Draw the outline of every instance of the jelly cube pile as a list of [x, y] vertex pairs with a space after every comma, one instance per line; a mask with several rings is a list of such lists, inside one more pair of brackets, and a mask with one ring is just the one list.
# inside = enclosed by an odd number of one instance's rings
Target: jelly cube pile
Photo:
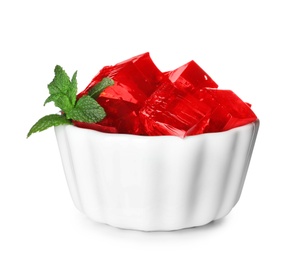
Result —
[[175, 135], [183, 138], [187, 136], [207, 133], [224, 131], [250, 123], [257, 119], [249, 104], [244, 102], [230, 90], [220, 90], [217, 85], [211, 78], [199, 65], [192, 61], [172, 71], [161, 72], [154, 63], [147, 52], [124, 61], [113, 66], [104, 66], [83, 92], [79, 93], [78, 98], [86, 94], [105, 77], [113, 79], [114, 85], [106, 88], [97, 98], [97, 102], [105, 109], [107, 116], [101, 121], [97, 123], [86, 123], [74, 121], [75, 126], [111, 133], [119, 133], [154, 136], [161, 135]]

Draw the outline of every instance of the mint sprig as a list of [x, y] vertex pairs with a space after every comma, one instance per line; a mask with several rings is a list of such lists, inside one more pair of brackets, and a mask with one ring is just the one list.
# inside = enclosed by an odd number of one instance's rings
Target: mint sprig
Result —
[[53, 126], [72, 124], [72, 120], [89, 123], [96, 123], [102, 120], [106, 115], [104, 110], [95, 100], [105, 88], [114, 84], [113, 80], [109, 78], [105, 78], [91, 89], [89, 93], [77, 100], [77, 72], [74, 73], [71, 80], [61, 66], [57, 65], [54, 70], [55, 76], [51, 83], [48, 84], [49, 96], [45, 101], [44, 105], [50, 102], [54, 102], [55, 106], [61, 109], [62, 113], [60, 114], [51, 114], [43, 117], [36, 122], [29, 131], [27, 135], [27, 139], [32, 134], [38, 132], [43, 131]]

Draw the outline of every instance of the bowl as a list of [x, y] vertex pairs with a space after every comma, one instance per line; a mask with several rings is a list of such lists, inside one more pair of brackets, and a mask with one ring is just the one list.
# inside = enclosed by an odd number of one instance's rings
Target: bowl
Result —
[[184, 138], [173, 136], [143, 136], [124, 134], [111, 134], [69, 125], [55, 127], [55, 131], [63, 166], [71, 196], [76, 207], [89, 218], [97, 222], [104, 223], [118, 228], [148, 231], [169, 231], [205, 225], [226, 216], [237, 203], [241, 195], [259, 127], [259, 119], [252, 123], [223, 132], [203, 134]]

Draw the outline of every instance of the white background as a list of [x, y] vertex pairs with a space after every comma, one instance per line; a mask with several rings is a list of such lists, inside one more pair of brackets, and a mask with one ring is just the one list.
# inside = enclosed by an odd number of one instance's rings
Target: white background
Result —
[[[296, 97], [297, 79], [297, 8], [294, 0], [268, 1], [191, 1], [187, 0], [155, 1], [110, 0], [100, 1], [56, 1], [13, 0], [0, 2], [0, 92], [1, 129], [0, 216], [0, 260], [17, 259], [199, 259], [297, 259], [296, 239], [297, 227], [296, 219], [297, 179]], [[147, 51], [160, 69], [164, 71], [173, 69], [193, 59], [223, 88], [231, 89], [245, 101], [252, 103], [254, 111], [260, 119], [261, 125], [244, 188], [239, 202], [229, 215], [222, 220], [203, 227], [173, 232], [149, 233], [123, 230], [92, 222], [75, 209], [69, 194], [53, 129], [25, 138], [29, 129], [42, 115], [58, 112], [50, 103], [43, 108], [43, 103], [48, 95], [47, 85], [52, 79], [54, 66], [59, 63], [71, 76], [77, 69], [79, 90], [83, 90], [95, 74], [105, 65], [111, 65]]]

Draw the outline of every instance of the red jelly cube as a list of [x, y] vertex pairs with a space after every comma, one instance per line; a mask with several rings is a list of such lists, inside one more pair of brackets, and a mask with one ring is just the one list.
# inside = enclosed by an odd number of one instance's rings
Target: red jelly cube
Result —
[[186, 64], [172, 71], [168, 72], [168, 76], [171, 81], [178, 87], [181, 86], [181, 88], [206, 88], [204, 87], [213, 88], [217, 88], [218, 86], [204, 70], [197, 64], [193, 61], [191, 61]]
[[[212, 88], [217, 88], [218, 86], [202, 68], [193, 61], [191, 61], [186, 64], [172, 71], [164, 73], [172, 83], [165, 81], [161, 87], [150, 97], [141, 111], [140, 116], [141, 120], [144, 125], [145, 131], [150, 135], [177, 135], [183, 137], [187, 135], [194, 134], [203, 133], [209, 122], [209, 116], [214, 106], [216, 107], [217, 103], [213, 101], [212, 96], [205, 92], [203, 89], [207, 87]], [[207, 102], [203, 99], [208, 99], [208, 102]]]
[[148, 135], [176, 135], [182, 137], [186, 136], [188, 131], [191, 133], [192, 128], [195, 127], [195, 134], [204, 132], [204, 130], [208, 123], [208, 116], [217, 105], [212, 96], [204, 89], [197, 89], [191, 92], [176, 87], [171, 81], [166, 82], [156, 90], [146, 102], [145, 106], [139, 111], [140, 119], [144, 126], [144, 128]]
[[144, 134], [138, 116], [138, 111], [145, 101], [156, 89], [163, 76], [159, 69], [155, 65], [151, 59], [149, 53], [145, 53], [137, 56], [112, 66], [106, 66], [97, 74], [85, 90], [78, 95], [78, 98], [88, 93], [92, 87], [99, 83], [105, 76], [114, 80], [114, 85], [106, 88], [100, 95], [97, 100], [100, 105], [105, 109], [107, 115], [105, 119], [97, 124], [99, 126], [92, 126], [92, 129], [97, 128], [114, 131], [115, 128], [118, 133], [140, 134]]
[[118, 133], [122, 133], [133, 134], [143, 135], [144, 132], [139, 120], [138, 113], [140, 107], [136, 104], [131, 103], [123, 100], [113, 99], [108, 99], [103, 97], [99, 97], [98, 100], [99, 104], [104, 108], [107, 115], [104, 121], [97, 124], [104, 124], [116, 128]]
[[[150, 57], [149, 52], [142, 54], [131, 58], [127, 60], [117, 64], [118, 66], [123, 65], [124, 65], [129, 62], [132, 62], [138, 70], [149, 83], [150, 81], [150, 85], [156, 85], [161, 81], [163, 77], [163, 73], [159, 70]], [[147, 92], [147, 89], [144, 89], [145, 92]]]
[[255, 121], [257, 118], [253, 111], [251, 110], [250, 105], [242, 101], [235, 93], [230, 90], [209, 89], [205, 90], [214, 98], [219, 105], [216, 109], [214, 109], [210, 117], [209, 125], [206, 130], [206, 132], [213, 132], [224, 131], [250, 123]]
[[108, 77], [114, 80], [114, 85], [105, 89], [100, 96], [108, 98], [124, 100], [135, 104], [139, 103], [142, 104], [147, 97], [153, 93], [156, 89], [158, 83], [162, 80], [163, 76], [162, 72], [158, 69], [151, 59], [149, 53], [144, 53], [117, 64], [113, 66], [105, 66], [94, 78], [84, 91], [78, 95], [78, 97], [87, 94], [90, 89], [98, 83], [105, 77]]

